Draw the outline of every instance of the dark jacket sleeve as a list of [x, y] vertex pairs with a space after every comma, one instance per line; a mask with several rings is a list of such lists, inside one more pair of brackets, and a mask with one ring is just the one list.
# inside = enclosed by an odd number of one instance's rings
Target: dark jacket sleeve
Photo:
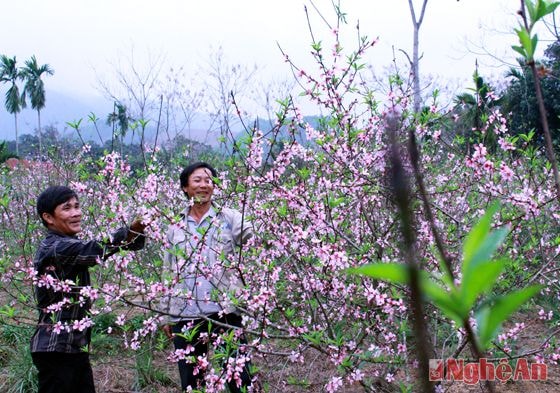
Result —
[[60, 263], [65, 264], [72, 264], [86, 266], [94, 266], [97, 262], [98, 258], [106, 259], [120, 250], [138, 250], [144, 247], [145, 240], [145, 236], [133, 233], [126, 227], [122, 227], [112, 235], [112, 240], [108, 242], [99, 241], [95, 240], [87, 241], [72, 237], [64, 236], [56, 239], [51, 250], [51, 256]]
[[99, 257], [103, 258], [106, 250], [102, 243], [94, 240], [92, 241], [86, 241], [71, 237], [59, 237], [54, 243], [51, 249], [50, 255], [47, 255], [44, 259], [49, 260], [51, 256], [58, 264], [70, 264], [86, 266], [92, 266], [96, 264]]
[[136, 233], [132, 231], [127, 227], [121, 227], [117, 232], [113, 233], [112, 237], [112, 241], [107, 243], [100, 243], [104, 249], [103, 259], [107, 259], [107, 258], [121, 250], [126, 250], [135, 251], [139, 250], [143, 248], [145, 244], [145, 236], [142, 234]]

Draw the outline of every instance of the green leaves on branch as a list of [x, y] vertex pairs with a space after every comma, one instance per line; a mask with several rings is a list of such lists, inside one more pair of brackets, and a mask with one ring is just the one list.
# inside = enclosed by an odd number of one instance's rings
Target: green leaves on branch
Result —
[[409, 281], [409, 270], [407, 266], [399, 263], [378, 263], [376, 264], [371, 264], [350, 270], [351, 273], [359, 274], [383, 280], [392, 283], [396, 283], [406, 285]]
[[488, 209], [484, 215], [479, 221], [471, 230], [465, 239], [463, 247], [463, 259], [462, 268], [463, 282], [473, 274], [479, 264], [489, 260], [496, 250], [501, 245], [507, 234], [508, 228], [501, 228], [491, 232], [491, 224], [492, 216], [497, 212], [498, 204], [493, 204]]
[[0, 205], [2, 208], [7, 209], [9, 208], [10, 200], [10, 196], [7, 192], [0, 197]]
[[319, 53], [322, 51], [322, 46], [321, 41], [314, 43], [311, 45], [313, 50], [318, 54]]
[[479, 342], [482, 348], [487, 348], [492, 340], [498, 333], [502, 323], [513, 313], [532, 297], [538, 293], [543, 287], [539, 285], [533, 285], [496, 298], [491, 301], [489, 305], [485, 305], [476, 313], [476, 317], [478, 328]]
[[306, 333], [302, 335], [303, 339], [308, 342], [314, 345], [319, 346], [321, 345], [321, 343], [324, 339], [324, 332], [322, 331], [311, 331], [308, 333]]
[[71, 128], [75, 130], [79, 130], [80, 125], [82, 121], [82, 119], [79, 119], [79, 120], [72, 122], [66, 122], [67, 125]]
[[[499, 296], [492, 296], [488, 294], [495, 285], [508, 260], [504, 259], [493, 260], [493, 256], [504, 240], [508, 232], [508, 228], [491, 229], [492, 216], [498, 211], [498, 204], [493, 204], [468, 234], [463, 245], [463, 258], [461, 266], [462, 282], [458, 285], [454, 283], [452, 278], [442, 265], [443, 275], [435, 275], [421, 270], [419, 277], [420, 285], [423, 295], [459, 326], [464, 326], [473, 311], [478, 325], [478, 344], [483, 351], [488, 347], [491, 341], [497, 334], [504, 321], [523, 304], [541, 290], [541, 286], [536, 285], [518, 290]], [[350, 273], [363, 275], [396, 284], [406, 285], [410, 283], [410, 267], [399, 263], [376, 263], [350, 270]], [[487, 299], [483, 298], [480, 306], [476, 307], [476, 300], [487, 294]]]
[[531, 37], [529, 32], [527, 31], [525, 27], [519, 29], [515, 29], [519, 39], [521, 46], [512, 45], [512, 49], [519, 53], [528, 62], [533, 61], [538, 41], [538, 37], [537, 34]]
[[553, 13], [560, 3], [555, 1], [541, 0], [537, 0], [534, 4], [532, 0], [526, 0], [525, 5], [527, 9], [531, 24], [531, 26], [539, 20], [552, 13]]
[[[524, 58], [528, 63], [533, 62], [538, 42], [538, 38], [537, 34], [531, 35], [534, 25], [540, 20], [546, 16], [554, 12], [560, 3], [559, 2], [543, 0], [536, 0], [534, 3], [533, 0], [525, 0], [524, 2], [527, 10], [527, 14], [521, 13], [525, 23], [520, 28], [515, 30], [519, 39], [520, 45], [513, 45], [512, 48]], [[528, 20], [526, 19], [528, 15]]]

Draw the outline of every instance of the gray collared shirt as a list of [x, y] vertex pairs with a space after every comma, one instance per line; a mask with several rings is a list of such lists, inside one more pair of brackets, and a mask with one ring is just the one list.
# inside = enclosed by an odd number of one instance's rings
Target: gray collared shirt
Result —
[[234, 256], [238, 247], [248, 239], [252, 232], [250, 224], [244, 220], [242, 214], [238, 211], [233, 209], [212, 207], [199, 223], [189, 216], [189, 209], [184, 210], [182, 224], [169, 226], [167, 235], [170, 247], [165, 256], [165, 272], [169, 280], [169, 291], [162, 301], [162, 310], [168, 315], [167, 322], [175, 322], [185, 319], [194, 319], [223, 311], [227, 313], [235, 312], [235, 308], [225, 300], [224, 292], [232, 290], [238, 283], [234, 268], [235, 260]]

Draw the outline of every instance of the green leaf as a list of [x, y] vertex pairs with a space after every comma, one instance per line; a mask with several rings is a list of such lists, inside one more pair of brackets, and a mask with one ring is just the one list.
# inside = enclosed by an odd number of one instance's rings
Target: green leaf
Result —
[[72, 122], [66, 122], [67, 125], [72, 128], [77, 130], [79, 128], [82, 121], [81, 117], [79, 120]]
[[298, 169], [297, 171], [300, 177], [304, 180], [305, 180], [309, 179], [311, 175], [311, 171], [309, 168], [305, 167]]
[[282, 203], [277, 206], [277, 212], [279, 216], [283, 218], [287, 217], [288, 213], [287, 203]]
[[354, 274], [359, 274], [393, 283], [405, 284], [409, 284], [409, 271], [407, 266], [399, 263], [378, 263], [374, 264], [370, 264], [348, 270], [349, 273]]
[[461, 299], [466, 309], [471, 309], [474, 303], [479, 295], [488, 291], [493, 287], [498, 277], [505, 267], [506, 260], [503, 259], [498, 261], [488, 261], [481, 263], [467, 275], [463, 277], [463, 280], [459, 291]]
[[489, 207], [485, 213], [471, 230], [464, 241], [463, 250], [463, 270], [467, 270], [470, 263], [474, 255], [478, 252], [479, 246], [487, 236], [491, 228], [491, 223], [492, 217], [498, 209], [499, 205], [496, 201], [489, 206]]
[[345, 202], [346, 201], [346, 197], [342, 196], [343, 197], [337, 197], [339, 198], [332, 197], [328, 199], [328, 204], [331, 209], [333, 209], [339, 206]]
[[143, 129], [145, 129], [150, 120], [139, 119], [138, 121], [142, 128]]
[[295, 314], [295, 310], [290, 308], [289, 308], [285, 310], [286, 319], [287, 317], [290, 320], [294, 318]]
[[549, 4], [547, 4], [546, 9], [546, 15], [553, 13], [560, 4], [560, 2], [553, 2]]
[[5, 305], [0, 308], [0, 315], [3, 315], [9, 318], [13, 318], [14, 317], [16, 313], [16, 309], [7, 305]]
[[508, 228], [503, 227], [491, 232], [477, 245], [469, 259], [465, 258], [462, 266], [463, 280], [469, 279], [468, 275], [477, 274], [479, 265], [484, 262], [491, 260], [493, 254], [503, 242], [509, 231]]
[[532, 45], [532, 41], [529, 33], [526, 28], [523, 28], [519, 29], [515, 29], [519, 38], [521, 45], [524, 49], [526, 54], [526, 60], [531, 60], [534, 52], [534, 49]]
[[[538, 21], [540, 19], [551, 13], [555, 10], [559, 3], [557, 2], [553, 2], [549, 4], [547, 1], [543, 0], [537, 0], [536, 7], [534, 7], [534, 16], [531, 16], [531, 21], [534, 23]], [[526, 2], [530, 4], [530, 1]]]
[[468, 315], [468, 310], [464, 309], [460, 301], [455, 294], [456, 293], [454, 289], [450, 292], [449, 292], [435, 283], [427, 274], [420, 274], [420, 283], [422, 291], [445, 315], [456, 322], [458, 326], [462, 325], [463, 321]]
[[538, 37], [536, 33], [531, 39], [532, 45], [531, 59], [533, 58], [535, 51], [536, 53], [536, 49], [538, 42]]
[[537, 0], [537, 3], [533, 4], [532, 0], [524, 1], [527, 8], [528, 14], [530, 18], [531, 21], [535, 21], [536, 19], [538, 5], [540, 1], [541, 0]]
[[518, 46], [512, 45], [512, 49], [519, 53], [523, 58], [527, 58], [527, 55], [525, 51], [522, 47]]
[[544, 1], [538, 0], [537, 1], [535, 9], [536, 11], [534, 17], [531, 18], [534, 24], [536, 22], [544, 16], [546, 15], [546, 5]]
[[90, 112], [89, 116], [88, 114], [88, 119], [89, 121], [94, 123], [99, 120], [93, 112]]
[[321, 47], [321, 41], [320, 41], [316, 43], [314, 43], [312, 44], [312, 48], [315, 50], [313, 51], [320, 52], [322, 48]]
[[525, 142], [530, 142], [534, 136], [535, 134], [535, 129], [531, 129], [528, 134], [520, 134], [520, 136], [523, 140]]
[[499, 297], [494, 300], [492, 304], [481, 309], [476, 315], [478, 327], [480, 343], [484, 351], [487, 348], [492, 339], [496, 336], [503, 323], [512, 313], [518, 310], [521, 305], [527, 301], [541, 290], [544, 287], [540, 285], [534, 285], [507, 294]]
[[320, 346], [323, 340], [324, 335], [322, 331], [311, 331], [302, 335], [302, 338], [307, 341], [318, 346]]
[[175, 333], [175, 335], [184, 339], [187, 341], [193, 341], [195, 336], [198, 332], [200, 329], [200, 325], [196, 325], [192, 327], [184, 330], [179, 333]]
[[7, 193], [0, 198], [0, 206], [5, 207], [3, 208], [7, 208], [9, 207], [10, 199], [10, 195]]

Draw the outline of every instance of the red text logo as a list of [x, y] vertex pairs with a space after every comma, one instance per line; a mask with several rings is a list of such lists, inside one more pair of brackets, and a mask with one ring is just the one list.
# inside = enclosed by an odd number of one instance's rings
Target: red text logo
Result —
[[492, 362], [485, 358], [481, 358], [478, 362], [467, 362], [463, 359], [447, 358], [449, 359], [430, 359], [429, 364], [429, 377], [430, 381], [461, 381], [468, 384], [476, 384], [480, 381], [499, 381], [504, 383], [510, 380], [519, 381], [543, 381], [547, 379], [547, 365], [542, 363], [530, 363], [527, 359], [523, 358], [513, 360], [501, 359], [497, 362]]

